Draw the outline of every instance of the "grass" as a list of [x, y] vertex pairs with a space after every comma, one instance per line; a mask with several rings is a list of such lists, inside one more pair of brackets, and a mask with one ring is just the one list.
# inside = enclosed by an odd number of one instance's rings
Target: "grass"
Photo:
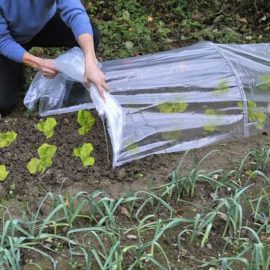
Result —
[[[189, 170], [184, 173], [181, 167], [188, 153], [183, 158], [175, 172], [166, 181], [164, 185], [146, 192], [141, 191], [116, 199], [111, 198], [101, 190], [93, 193], [80, 192], [74, 196], [49, 193], [45, 196], [34, 212], [29, 210], [22, 212], [20, 218], [13, 218], [8, 208], [2, 217], [2, 231], [0, 239], [0, 269], [22, 269], [22, 265], [27, 261], [38, 269], [42, 269], [34, 259], [37, 255], [50, 262], [52, 269], [57, 269], [57, 257], [65, 252], [71, 265], [77, 269], [149, 269], [172, 269], [178, 262], [175, 258], [177, 254], [197, 245], [202, 249], [215, 244], [215, 250], [211, 256], [204, 258], [199, 254], [197, 258], [187, 255], [182, 256], [191, 259], [192, 263], [186, 263], [185, 269], [240, 269], [265, 270], [270, 267], [269, 250], [270, 246], [269, 235], [269, 209], [270, 205], [269, 186], [269, 181], [264, 181], [264, 188], [259, 194], [250, 191], [262, 187], [254, 181], [262, 179], [266, 172], [269, 158], [268, 151], [264, 149], [258, 149], [252, 151], [242, 160], [237, 168], [227, 173], [221, 169], [210, 172], [199, 169], [205, 159], [215, 154], [211, 152], [198, 162], [193, 164]], [[207, 186], [216, 195], [204, 202], [198, 200], [197, 188], [202, 184]], [[253, 167], [261, 174], [247, 186], [242, 186], [249, 177], [245, 173]], [[51, 202], [51, 209], [45, 216], [42, 210], [47, 201]], [[176, 212], [179, 206], [188, 208], [180, 215]], [[30, 260], [25, 259], [29, 251], [36, 256]], [[240, 186], [233, 184], [240, 176], [242, 180]], [[230, 187], [230, 192], [225, 196], [221, 191]], [[167, 237], [174, 239], [172, 243], [168, 243]], [[75, 264], [79, 259], [81, 264]], [[173, 245], [175, 251], [171, 251]], [[214, 243], [218, 240], [219, 244]]]

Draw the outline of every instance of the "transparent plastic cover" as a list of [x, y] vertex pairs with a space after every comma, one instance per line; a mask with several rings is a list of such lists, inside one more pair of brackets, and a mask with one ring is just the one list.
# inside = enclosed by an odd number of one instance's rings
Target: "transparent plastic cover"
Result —
[[100, 115], [106, 117], [114, 155], [113, 166], [117, 166], [149, 155], [182, 151], [190, 149], [198, 148], [219, 142], [249, 136], [270, 128], [270, 44], [252, 44], [238, 45], [216, 44], [209, 42], [203, 42], [187, 47], [149, 55], [104, 62], [102, 65], [110, 90], [106, 95], [106, 102], [102, 101], [94, 86], [87, 90], [82, 84], [84, 69], [84, 57], [82, 52], [78, 47], [67, 52], [56, 59], [56, 65], [61, 72], [55, 79], [46, 79], [38, 72], [28, 91], [24, 101], [28, 109], [33, 110], [38, 102], [41, 116], [59, 114], [86, 109], [96, 108]]

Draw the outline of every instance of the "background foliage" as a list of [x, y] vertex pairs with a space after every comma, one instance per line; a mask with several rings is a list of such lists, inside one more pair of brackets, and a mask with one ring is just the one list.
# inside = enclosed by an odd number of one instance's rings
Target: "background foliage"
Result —
[[[266, 0], [245, 1], [241, 0], [226, 0], [222, 1], [218, 0], [170, 0], [166, 1], [160, 0], [151, 0], [147, 1], [139, 0], [116, 0], [112, 1], [94, 0], [93, 1], [85, 0], [83, 2], [93, 23], [97, 24], [102, 34], [102, 40], [99, 50], [98, 55], [101, 60], [112, 59], [133, 56], [181, 47], [196, 42], [203, 40], [209, 40], [219, 43], [240, 43], [269, 42], [270, 38], [270, 2]], [[40, 49], [35, 48], [35, 54], [54, 57], [62, 52], [62, 49]]]
[[116, 58], [144, 54], [168, 49], [185, 45], [202, 40], [209, 40], [220, 43], [232, 43], [263, 42], [269, 41], [269, 18], [270, 2], [264, 0], [256, 1], [228, 0], [224, 1], [212, 0], [205, 0], [201, 1], [197, 0], [171, 0], [167, 1], [157, 0], [144, 1], [140, 0], [127, 0], [105, 1], [94, 0], [96, 1], [85, 2], [88, 11], [91, 18], [99, 27], [103, 36], [99, 54], [104, 58]]

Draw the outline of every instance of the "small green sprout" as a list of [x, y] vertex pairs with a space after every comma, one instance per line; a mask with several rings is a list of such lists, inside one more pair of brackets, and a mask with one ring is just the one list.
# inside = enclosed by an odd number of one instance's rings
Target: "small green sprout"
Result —
[[27, 164], [27, 167], [28, 171], [32, 174], [43, 173], [47, 170], [46, 169], [52, 166], [52, 160], [57, 150], [57, 147], [53, 145], [45, 144], [43, 144], [38, 150], [38, 154], [40, 158], [41, 159], [36, 158], [32, 158]]
[[45, 120], [47, 121], [42, 121], [37, 124], [36, 126], [38, 130], [44, 134], [47, 139], [52, 137], [54, 134], [54, 129], [57, 124], [56, 118], [50, 117]]
[[0, 165], [0, 181], [4, 181], [8, 176], [9, 175], [9, 171], [7, 169], [5, 165]]
[[17, 137], [17, 133], [13, 131], [10, 132], [0, 133], [0, 148], [8, 147], [9, 146], [15, 141]]
[[86, 135], [92, 128], [95, 123], [95, 119], [89, 111], [81, 110], [78, 112], [77, 119], [78, 122], [81, 126], [81, 128], [79, 128], [78, 133], [81, 135]]
[[93, 166], [95, 162], [95, 161], [94, 157], [91, 157], [90, 155], [94, 148], [93, 147], [91, 143], [84, 143], [82, 147], [76, 148], [73, 151], [73, 153], [75, 156], [80, 158], [82, 162], [85, 167], [89, 166]]

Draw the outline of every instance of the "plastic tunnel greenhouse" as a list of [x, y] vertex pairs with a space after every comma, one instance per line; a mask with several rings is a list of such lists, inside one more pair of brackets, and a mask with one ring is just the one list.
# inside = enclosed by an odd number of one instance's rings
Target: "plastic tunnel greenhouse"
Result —
[[270, 44], [254, 44], [238, 45], [216, 44], [209, 42], [203, 42], [187, 47], [154, 54], [104, 62], [102, 65], [110, 90], [105, 103], [101, 100], [94, 87], [87, 91], [81, 84], [84, 70], [84, 60], [82, 51], [78, 48], [74, 48], [57, 58], [56, 65], [62, 73], [52, 80], [46, 79], [41, 74], [37, 74], [25, 98], [25, 105], [32, 111], [39, 102], [40, 115], [44, 116], [94, 108], [107, 119], [114, 157], [113, 165], [118, 166], [136, 159], [155, 154], [168, 153], [203, 147], [215, 143], [245, 137], [270, 129]]

